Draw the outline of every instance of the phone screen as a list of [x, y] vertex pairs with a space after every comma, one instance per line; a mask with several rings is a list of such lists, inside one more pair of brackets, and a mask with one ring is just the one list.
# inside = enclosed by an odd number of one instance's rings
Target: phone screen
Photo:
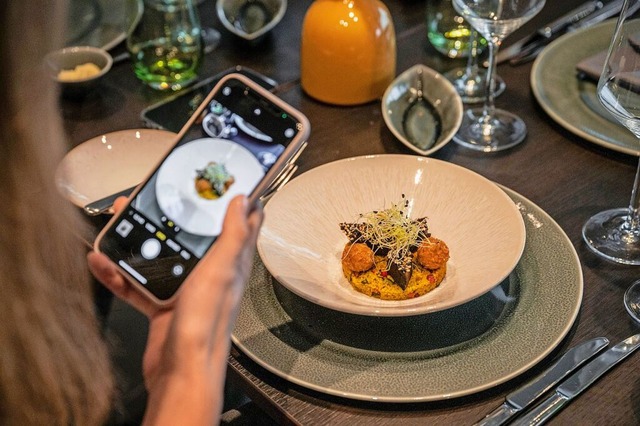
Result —
[[160, 300], [166, 300], [173, 296], [182, 282], [220, 234], [227, 207], [231, 199], [238, 194], [250, 195], [285, 152], [304, 128], [302, 123], [243, 82], [233, 78], [226, 81], [194, 120], [162, 163], [131, 201], [128, 207], [105, 232], [100, 241], [99, 249]]

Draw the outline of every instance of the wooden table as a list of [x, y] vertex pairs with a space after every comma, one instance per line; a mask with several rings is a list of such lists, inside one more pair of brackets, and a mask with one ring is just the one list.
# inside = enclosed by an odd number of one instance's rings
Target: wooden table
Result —
[[[501, 65], [498, 70], [508, 88], [497, 100], [497, 106], [510, 110], [525, 119], [529, 132], [525, 142], [509, 150], [494, 154], [476, 153], [451, 142], [432, 157], [464, 166], [527, 197], [554, 218], [569, 236], [579, 255], [584, 274], [584, 297], [581, 312], [569, 335], [549, 357], [525, 374], [485, 392], [458, 399], [434, 403], [404, 404], [369, 403], [328, 396], [293, 384], [268, 372], [235, 349], [229, 359], [229, 378], [239, 383], [244, 392], [280, 424], [471, 424], [501, 403], [505, 395], [547, 367], [553, 359], [570, 347], [590, 337], [604, 336], [616, 342], [640, 330], [640, 326], [630, 320], [622, 304], [623, 292], [637, 277], [638, 268], [610, 263], [591, 254], [581, 239], [581, 226], [592, 214], [608, 208], [627, 206], [638, 158], [611, 151], [581, 139], [555, 123], [538, 105], [531, 92], [529, 81], [530, 63], [517, 67]], [[366, 154], [412, 153], [395, 139], [383, 122], [379, 102], [353, 107], [335, 107], [317, 102], [302, 93], [299, 83], [299, 53], [302, 19], [311, 0], [291, 0], [285, 18], [262, 44], [253, 46], [240, 43], [223, 30], [213, 11], [213, 1], [207, 0], [200, 7], [203, 24], [221, 29], [223, 36], [220, 46], [205, 58], [201, 74], [205, 77], [237, 64], [248, 66], [281, 82], [279, 95], [305, 113], [311, 121], [312, 132], [308, 147], [299, 160], [299, 174], [329, 161]], [[142, 86], [135, 78], [127, 62], [115, 66], [107, 77], [101, 94], [81, 101], [61, 101], [66, 129], [73, 145], [105, 132], [140, 127], [139, 113], [142, 109], [166, 96]], [[640, 355], [635, 355], [609, 373], [552, 420], [553, 424], [640, 424]], [[426, 40], [425, 0], [386, 0], [396, 26], [398, 49], [397, 73], [419, 62], [441, 71], [463, 65], [463, 61], [448, 60], [434, 50]], [[580, 3], [574, 1], [549, 2], [540, 14], [506, 41], [506, 45]]]

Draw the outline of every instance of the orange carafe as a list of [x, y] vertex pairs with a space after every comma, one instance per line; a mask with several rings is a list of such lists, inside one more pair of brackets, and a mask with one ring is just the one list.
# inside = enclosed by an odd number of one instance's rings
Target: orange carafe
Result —
[[392, 18], [386, 6], [380, 0], [315, 0], [307, 12], [303, 24], [301, 46], [301, 84], [303, 89], [309, 96], [327, 103], [339, 105], [353, 105], [365, 103], [381, 98], [384, 92], [395, 76], [396, 60], [396, 39]]

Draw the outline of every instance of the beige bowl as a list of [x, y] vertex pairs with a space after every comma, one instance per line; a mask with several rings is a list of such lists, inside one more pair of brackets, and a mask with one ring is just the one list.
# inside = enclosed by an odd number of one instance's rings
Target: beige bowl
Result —
[[[76, 46], [61, 49], [47, 54], [44, 59], [45, 66], [51, 77], [60, 84], [63, 94], [76, 96], [86, 94], [95, 87], [98, 83], [110, 69], [113, 63], [111, 55], [105, 50], [100, 48], [88, 46]], [[90, 75], [83, 74], [80, 69], [87, 64], [94, 64], [98, 71]], [[61, 75], [61, 71], [72, 71], [77, 69], [76, 73], [66, 73], [66, 76]]]

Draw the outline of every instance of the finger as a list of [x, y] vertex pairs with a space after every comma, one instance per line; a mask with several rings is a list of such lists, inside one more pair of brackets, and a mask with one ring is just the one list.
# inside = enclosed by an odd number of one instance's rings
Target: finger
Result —
[[119, 213], [126, 205], [129, 199], [123, 196], [119, 197], [115, 200], [112, 208], [115, 213]]
[[132, 284], [126, 280], [124, 276], [119, 272], [115, 266], [105, 255], [91, 251], [87, 256], [89, 268], [98, 281], [99, 281], [117, 297], [129, 304], [150, 318], [158, 309], [156, 305], [150, 300], [134, 289]]

